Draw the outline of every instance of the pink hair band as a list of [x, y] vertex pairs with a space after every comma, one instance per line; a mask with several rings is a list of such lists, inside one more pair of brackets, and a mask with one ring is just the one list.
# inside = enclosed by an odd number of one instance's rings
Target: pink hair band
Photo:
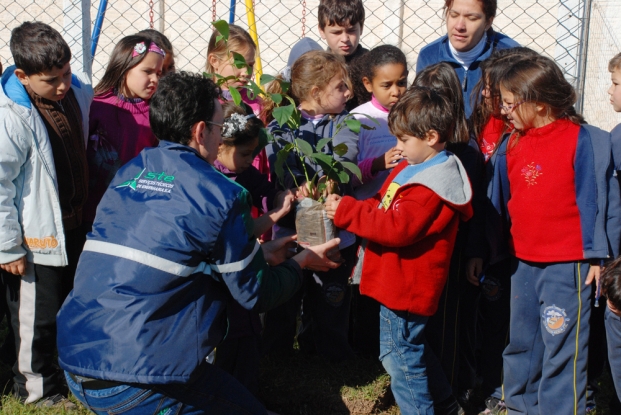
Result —
[[[144, 42], [140, 42], [135, 45], [132, 54], [132, 58], [139, 56], [146, 52], [147, 50], [146, 46]], [[148, 47], [148, 52], [153, 52], [165, 57], [165, 53], [155, 42], [151, 42], [149, 48]]]

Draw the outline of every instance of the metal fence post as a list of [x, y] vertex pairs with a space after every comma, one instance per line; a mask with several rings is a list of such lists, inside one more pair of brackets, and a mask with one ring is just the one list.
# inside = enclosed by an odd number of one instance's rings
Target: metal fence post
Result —
[[[582, 37], [584, 33], [584, 15], [586, 2], [583, 0], [566, 0], [564, 1], [559, 1], [559, 7], [557, 16], [558, 22], [558, 26], [556, 32], [556, 44], [554, 58], [559, 65], [563, 70], [568, 81], [578, 90], [580, 84], [579, 79], [579, 71]], [[581, 105], [577, 104], [577, 110], [581, 110]]]
[[91, 4], [90, 0], [63, 0], [63, 31], [74, 54], [72, 58], [72, 65], [79, 68], [84, 71], [90, 82], [92, 78], [92, 57], [90, 52], [91, 40], [91, 23], [90, 14]]
[[581, 33], [581, 38], [578, 63], [577, 67], [578, 71], [577, 75], [576, 88], [578, 95], [578, 100], [575, 106], [578, 113], [584, 113], [586, 73], [588, 52], [590, 23], [591, 15], [592, 0], [584, 0], [583, 21]]

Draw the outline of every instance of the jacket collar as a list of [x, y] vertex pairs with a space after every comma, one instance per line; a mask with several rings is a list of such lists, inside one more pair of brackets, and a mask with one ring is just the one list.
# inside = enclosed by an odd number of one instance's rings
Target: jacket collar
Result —
[[[16, 68], [14, 64], [5, 70], [0, 81], [1, 90], [0, 93], [0, 102], [6, 99], [12, 101], [18, 105], [27, 109], [32, 109], [32, 104], [29, 96], [25, 88], [14, 73]], [[82, 86], [77, 76], [72, 74], [71, 87], [81, 89]]]
[[[488, 58], [493, 51], [492, 43], [497, 42], [497, 34], [491, 27], [487, 32], [487, 41], [482, 53], [476, 58], [473, 62], [481, 62]], [[440, 43], [440, 61], [444, 61], [454, 63], [461, 66], [461, 65], [453, 56], [450, 50], [448, 35], [444, 35]]]

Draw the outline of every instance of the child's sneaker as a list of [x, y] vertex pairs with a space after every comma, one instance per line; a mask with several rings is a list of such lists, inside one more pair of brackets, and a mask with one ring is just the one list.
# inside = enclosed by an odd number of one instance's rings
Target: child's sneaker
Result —
[[490, 397], [485, 400], [485, 405], [486, 409], [478, 414], [480, 415], [507, 415], [507, 409], [504, 401], [493, 397]]

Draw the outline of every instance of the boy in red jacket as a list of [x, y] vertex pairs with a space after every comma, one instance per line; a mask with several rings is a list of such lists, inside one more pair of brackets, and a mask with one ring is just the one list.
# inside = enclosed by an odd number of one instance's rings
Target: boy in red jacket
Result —
[[424, 330], [428, 317], [436, 312], [439, 298], [447, 278], [449, 265], [459, 222], [472, 216], [471, 199], [472, 191], [465, 169], [455, 156], [444, 149], [447, 138], [451, 136], [455, 120], [450, 100], [430, 89], [417, 87], [409, 90], [391, 110], [388, 120], [390, 130], [398, 139], [397, 147], [405, 159], [393, 170], [376, 197], [360, 202], [351, 197], [331, 195], [326, 202], [326, 211], [337, 227], [348, 230], [364, 238], [356, 272], [362, 269], [360, 292], [382, 303], [380, 314], [380, 359], [391, 378], [391, 388], [402, 413], [434, 414], [434, 400], [436, 414], [457, 414], [458, 406], [437, 359], [426, 345]]

